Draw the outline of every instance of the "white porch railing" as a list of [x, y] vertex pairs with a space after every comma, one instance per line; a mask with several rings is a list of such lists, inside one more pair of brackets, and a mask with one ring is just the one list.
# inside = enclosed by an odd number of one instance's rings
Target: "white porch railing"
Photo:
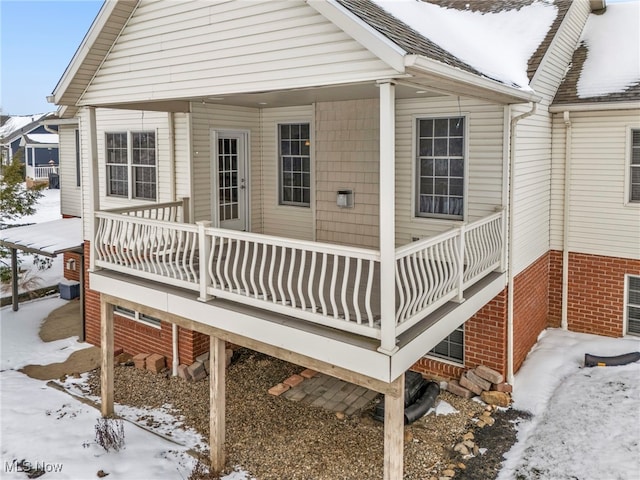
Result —
[[58, 166], [35, 166], [27, 165], [26, 170], [26, 176], [35, 179], [48, 179], [50, 173], [58, 173]]
[[[96, 213], [97, 226], [94, 244], [95, 266], [101, 267], [197, 291], [201, 300], [218, 297], [373, 338], [380, 338], [381, 325], [380, 310], [380, 257], [379, 251], [213, 228], [205, 221], [197, 225], [178, 222], [184, 217], [182, 201]], [[504, 214], [499, 212], [481, 220], [424, 240], [417, 241], [396, 250], [396, 316], [392, 320], [397, 336], [449, 301], [463, 301], [463, 290], [500, 267], [503, 254]]]

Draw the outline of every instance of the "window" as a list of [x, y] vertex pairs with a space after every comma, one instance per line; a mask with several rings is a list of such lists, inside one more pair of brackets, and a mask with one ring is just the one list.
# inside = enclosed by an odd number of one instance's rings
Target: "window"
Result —
[[310, 184], [310, 127], [308, 123], [296, 123], [294, 124], [279, 124], [279, 166], [280, 188], [279, 196], [280, 204], [309, 207], [311, 191]]
[[430, 355], [448, 360], [456, 363], [463, 364], [464, 356], [464, 324], [455, 330], [435, 347], [429, 353]]
[[631, 132], [630, 172], [629, 202], [640, 202], [640, 129], [632, 129]]
[[418, 119], [417, 129], [416, 216], [454, 219], [462, 219], [464, 211], [464, 141], [465, 117], [453, 117], [451, 118], [438, 118]]
[[161, 321], [154, 317], [149, 316], [134, 310], [118, 306], [114, 306], [114, 313], [118, 314], [122, 316], [156, 328], [161, 328]]
[[625, 304], [626, 320], [627, 325], [626, 332], [627, 334], [636, 335], [640, 335], [640, 276], [633, 276], [629, 275], [627, 278], [627, 292]]
[[107, 195], [128, 198], [150, 200], [156, 200], [156, 147], [155, 132], [123, 132], [119, 133], [106, 133]]

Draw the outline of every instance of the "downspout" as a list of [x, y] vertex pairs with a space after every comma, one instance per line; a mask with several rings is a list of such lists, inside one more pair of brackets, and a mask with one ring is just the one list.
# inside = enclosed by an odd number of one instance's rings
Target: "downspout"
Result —
[[572, 159], [571, 151], [572, 145], [572, 126], [569, 111], [564, 111], [563, 117], [566, 131], [565, 136], [565, 160], [564, 183], [564, 198], [563, 221], [563, 245], [562, 268], [562, 298], [561, 327], [564, 331], [568, 329], [568, 289], [569, 267], [569, 220], [570, 198], [571, 158]]
[[[176, 201], [176, 195], [175, 180], [176, 176], [175, 171], [175, 133], [174, 116], [173, 112], [168, 112], [167, 117], [168, 123], [169, 157], [169, 167], [170, 177], [169, 181], [170, 185], [170, 195], [171, 201]], [[172, 376], [178, 376], [179, 356], [179, 331], [176, 323], [172, 323]]]
[[511, 119], [509, 133], [510, 137], [509, 181], [509, 190], [508, 237], [507, 246], [508, 252], [507, 264], [508, 278], [507, 301], [507, 353], [508, 359], [507, 382], [513, 385], [514, 381], [514, 350], [513, 346], [514, 336], [513, 326], [514, 316], [514, 305], [513, 238], [514, 214], [514, 195], [515, 170], [514, 166], [516, 145], [515, 141], [516, 137], [516, 128], [519, 121], [528, 117], [536, 113], [537, 109], [537, 103], [532, 103], [531, 109], [528, 111], [516, 116]]

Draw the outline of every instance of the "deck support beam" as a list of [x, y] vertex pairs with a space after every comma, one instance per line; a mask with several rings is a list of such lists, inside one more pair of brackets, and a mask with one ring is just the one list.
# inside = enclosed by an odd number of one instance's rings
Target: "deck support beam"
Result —
[[378, 350], [383, 353], [391, 355], [398, 350], [396, 343], [395, 270], [395, 124], [395, 83], [387, 80], [379, 82], [380, 116], [379, 121], [380, 125], [379, 192], [379, 228], [380, 250], [380, 291], [385, 293], [380, 298], [381, 316], [381, 342]]
[[211, 470], [217, 474], [223, 471], [225, 464], [225, 409], [226, 405], [225, 392], [226, 357], [225, 352], [225, 341], [211, 334], [210, 339], [210, 374], [209, 378], [210, 386], [210, 454]]
[[385, 394], [384, 400], [385, 404], [384, 417], [384, 480], [395, 480], [403, 478], [404, 433], [404, 385], [405, 377], [404, 373], [393, 382], [400, 393], [397, 395]]
[[114, 411], [114, 325], [113, 316], [114, 306], [101, 297], [101, 397], [101, 413], [103, 417], [108, 417], [113, 415]]

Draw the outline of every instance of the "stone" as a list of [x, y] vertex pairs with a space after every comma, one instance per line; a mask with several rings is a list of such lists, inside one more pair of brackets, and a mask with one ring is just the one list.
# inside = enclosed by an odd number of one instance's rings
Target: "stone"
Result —
[[146, 364], [146, 369], [154, 373], [158, 373], [162, 371], [166, 366], [166, 360], [164, 356], [157, 354], [152, 354], [147, 357], [145, 362]]
[[149, 355], [148, 353], [139, 353], [133, 357], [134, 364], [137, 369], [145, 370], [146, 368], [146, 360]]
[[472, 432], [468, 432], [464, 434], [462, 438], [464, 439], [462, 440], [473, 440], [474, 438], [474, 434]]
[[502, 407], [509, 407], [511, 400], [509, 393], [494, 391], [486, 391], [481, 393], [481, 399], [486, 403], [492, 405], [496, 405]]
[[317, 375], [317, 371], [310, 369], [305, 369], [299, 374], [303, 377], [307, 379], [313, 378], [313, 377]]
[[114, 364], [120, 365], [125, 364], [133, 360], [133, 356], [128, 353], [124, 352], [121, 352], [121, 353], [114, 357]]
[[504, 383], [492, 384], [491, 390], [507, 393], [512, 393], [512, 389], [513, 389], [512, 385], [502, 382]]
[[284, 380], [283, 383], [290, 386], [292, 388], [300, 384], [304, 379], [305, 378], [300, 375], [296, 374], [293, 374], [293, 375]]
[[210, 372], [210, 363], [209, 359], [206, 359], [206, 361], [202, 362], [204, 367], [207, 374], [207, 376]]
[[231, 363], [233, 356], [234, 351], [232, 349], [228, 348], [225, 351], [225, 364], [228, 368]]
[[189, 373], [194, 381], [198, 381], [207, 377], [207, 374], [204, 365], [200, 362], [195, 362], [187, 368]]
[[279, 383], [268, 390], [268, 393], [275, 396], [278, 396], [290, 389], [290, 386], [287, 385], [283, 383]]
[[204, 364], [208, 362], [210, 358], [210, 352], [208, 351], [204, 353], [198, 356], [197, 356], [195, 360]]
[[504, 376], [498, 372], [490, 368], [483, 365], [481, 365], [475, 368], [475, 374], [491, 383], [498, 384], [504, 382]]
[[466, 440], [462, 442], [467, 448], [472, 449], [475, 445], [475, 443], [471, 440]]
[[404, 441], [407, 443], [413, 442], [414, 436], [411, 430], [409, 429], [405, 429], [404, 436]]
[[191, 374], [189, 373], [188, 366], [184, 364], [180, 364], [178, 367], [178, 377], [182, 378], [188, 381], [192, 380]]
[[483, 391], [482, 387], [474, 383], [470, 380], [463, 374], [460, 378], [459, 382], [461, 386], [469, 390], [475, 394], [480, 395]]
[[466, 470], [467, 467], [466, 466], [464, 463], [461, 462], [457, 464], [457, 468], [461, 469], [462, 470]]
[[99, 470], [96, 475], [100, 478], [103, 478], [109, 475], [110, 474], [103, 471], [104, 470]]
[[468, 455], [470, 452], [468, 448], [464, 443], [460, 442], [454, 446], [454, 450], [464, 456], [464, 455]]
[[487, 417], [482, 417], [483, 421], [487, 424], [485, 425], [491, 426], [495, 423], [495, 419], [493, 417], [489, 416]]
[[457, 381], [453, 380], [448, 383], [447, 390], [451, 393], [466, 399], [470, 399], [473, 395], [471, 391], [463, 387], [462, 387]]
[[336, 412], [336, 418], [339, 420], [344, 420], [346, 416], [344, 412]]
[[490, 390], [491, 386], [491, 382], [488, 381], [482, 378], [476, 374], [474, 370], [468, 370], [465, 375], [468, 379], [474, 383], [479, 386], [484, 390]]
[[486, 426], [486, 423], [482, 420], [481, 420], [477, 422], [476, 425], [478, 428], [482, 428]]
[[442, 472], [442, 474], [446, 477], [451, 478], [455, 476], [455, 471], [451, 469], [447, 469]]

